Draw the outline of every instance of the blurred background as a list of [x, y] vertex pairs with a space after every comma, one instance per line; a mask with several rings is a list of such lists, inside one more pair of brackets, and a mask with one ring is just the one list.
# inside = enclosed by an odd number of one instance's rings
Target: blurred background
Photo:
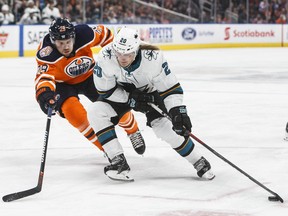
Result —
[[256, 24], [275, 23], [282, 24], [287, 23], [287, 9], [288, 7], [287, 0], [120, 0], [28, 0], [0, 0], [0, 24], [50, 24], [52, 19], [60, 16], [69, 18], [72, 22], [79, 23], [95, 24], [99, 23], [108, 24], [153, 24], [198, 23], [251, 23]]

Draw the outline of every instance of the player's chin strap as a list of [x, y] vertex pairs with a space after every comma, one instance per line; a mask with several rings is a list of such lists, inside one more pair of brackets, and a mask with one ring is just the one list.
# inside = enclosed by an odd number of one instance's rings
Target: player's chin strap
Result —
[[[268, 199], [270, 201], [279, 201], [282, 203], [284, 202], [282, 198], [279, 195], [268, 188], [251, 176], [234, 164], [227, 159], [223, 156], [217, 152], [212, 148], [206, 144], [190, 132], [189, 131], [189, 136], [201, 144], [215, 155], [227, 163], [234, 168], [247, 177], [252, 181], [273, 195], [274, 196], [269, 196]], [[148, 103], [152, 108], [158, 112], [164, 117], [165, 117], [170, 121], [172, 121], [170, 116], [162, 110], [156, 105], [152, 103]]]

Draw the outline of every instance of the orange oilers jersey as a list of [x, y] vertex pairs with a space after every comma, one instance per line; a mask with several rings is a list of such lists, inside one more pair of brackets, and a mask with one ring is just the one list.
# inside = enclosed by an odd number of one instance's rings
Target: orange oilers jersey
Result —
[[75, 25], [75, 30], [76, 34], [74, 47], [73, 51], [75, 55], [71, 57], [67, 58], [58, 52], [57, 50], [50, 40], [49, 34], [46, 35], [43, 40], [40, 44], [38, 48], [36, 59], [38, 65], [38, 69], [35, 80], [35, 89], [36, 91], [43, 87], [47, 87], [54, 91], [56, 87], [56, 82], [62, 82], [73, 85], [74, 84], [80, 83], [85, 80], [93, 73], [93, 69], [95, 65], [95, 62], [91, 48], [97, 46], [103, 47], [109, 43], [113, 40], [113, 33], [107, 28], [102, 25], [92, 28], [85, 24]]

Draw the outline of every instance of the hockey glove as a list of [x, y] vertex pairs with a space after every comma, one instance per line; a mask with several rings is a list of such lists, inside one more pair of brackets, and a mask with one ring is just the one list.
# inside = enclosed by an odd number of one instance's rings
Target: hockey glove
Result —
[[186, 106], [178, 106], [170, 109], [169, 114], [172, 120], [173, 128], [174, 131], [178, 134], [182, 136], [189, 136], [189, 132], [191, 132], [192, 125], [189, 117], [187, 113], [187, 111]]
[[154, 103], [154, 96], [151, 94], [143, 92], [139, 90], [134, 90], [134, 91], [130, 93], [128, 103], [129, 105], [133, 110], [145, 113], [150, 112], [148, 111], [152, 110], [151, 106], [147, 103]]
[[46, 115], [48, 111], [48, 107], [51, 107], [54, 111], [55, 109], [57, 104], [57, 100], [55, 98], [55, 92], [51, 90], [48, 88], [40, 88], [36, 93], [37, 100], [39, 104], [42, 111], [43, 111]]

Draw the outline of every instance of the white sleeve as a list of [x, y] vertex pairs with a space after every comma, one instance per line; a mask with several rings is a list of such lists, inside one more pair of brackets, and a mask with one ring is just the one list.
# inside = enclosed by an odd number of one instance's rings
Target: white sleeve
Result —
[[153, 78], [153, 84], [164, 99], [164, 103], [168, 111], [173, 107], [182, 105], [183, 103], [183, 91], [176, 77], [172, 72], [169, 67], [168, 63], [164, 57], [162, 52], [159, 53], [158, 63], [159, 67], [158, 66], [158, 71]]

